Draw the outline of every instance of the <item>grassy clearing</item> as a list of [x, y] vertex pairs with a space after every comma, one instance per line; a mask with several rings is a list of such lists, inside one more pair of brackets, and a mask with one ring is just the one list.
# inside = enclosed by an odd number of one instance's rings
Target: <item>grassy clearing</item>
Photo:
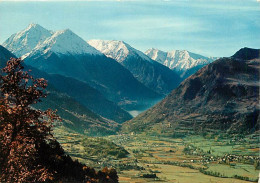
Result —
[[228, 137], [224, 138], [220, 136], [222, 135], [214, 135], [210, 137], [206, 137], [195, 135], [192, 136], [184, 138], [184, 141], [193, 145], [197, 147], [198, 147], [205, 152], [206, 152], [210, 151], [212, 155], [217, 156], [224, 156], [225, 154], [242, 155], [255, 156], [259, 155], [259, 146], [256, 145], [260, 143], [259, 138], [248, 136], [244, 138], [239, 138], [235, 137], [231, 138]]
[[238, 164], [234, 164], [236, 163], [228, 165], [216, 164], [210, 164], [208, 169], [205, 171], [217, 172], [226, 177], [235, 177], [233, 176], [247, 177], [250, 179], [248, 180], [256, 181], [258, 177], [259, 170], [255, 170], [255, 167], [252, 165], [237, 163]]

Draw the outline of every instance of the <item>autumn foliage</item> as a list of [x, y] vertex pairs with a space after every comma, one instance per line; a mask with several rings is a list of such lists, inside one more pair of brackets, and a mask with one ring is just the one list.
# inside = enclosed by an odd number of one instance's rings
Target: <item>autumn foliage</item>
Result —
[[53, 123], [59, 119], [55, 111], [50, 109], [43, 111], [32, 108], [31, 105], [41, 101], [46, 95], [45, 90], [47, 86], [47, 82], [44, 78], [37, 79], [33, 78], [27, 71], [23, 71], [22, 60], [20, 59], [11, 58], [7, 63], [6, 67], [2, 69], [3, 73], [0, 77], [0, 165], [0, 182], [51, 182], [55, 181], [70, 182], [117, 182], [117, 176], [116, 171], [107, 169], [97, 172], [93, 169], [85, 166], [78, 162], [72, 160], [69, 156], [65, 154], [59, 143], [55, 139], [52, 134]]
[[29, 105], [39, 102], [41, 97], [46, 97], [44, 90], [47, 86], [46, 80], [42, 79], [35, 79], [26, 72], [22, 70], [21, 60], [12, 58], [12, 59], [8, 61], [7, 65], [2, 71], [7, 74], [1, 76], [0, 125], [1, 155], [0, 159], [1, 165], [1, 181], [6, 182], [40, 182], [45, 181], [48, 179], [52, 179], [52, 175], [44, 165], [38, 164], [39, 155], [38, 150], [43, 143], [45, 143], [52, 138], [51, 129], [52, 124], [57, 117], [52, 110], [43, 111], [32, 109]]

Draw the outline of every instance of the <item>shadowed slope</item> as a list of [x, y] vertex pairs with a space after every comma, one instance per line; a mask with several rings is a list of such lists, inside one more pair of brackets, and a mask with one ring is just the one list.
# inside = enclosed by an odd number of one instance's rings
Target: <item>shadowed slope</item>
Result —
[[[245, 57], [253, 60], [244, 60], [244, 56], [240, 57], [236, 56], [229, 58], [222, 58], [206, 66], [187, 79], [175, 90], [161, 102], [152, 108], [133, 119], [125, 123], [122, 128], [123, 132], [136, 131], [153, 131], [156, 129], [169, 135], [173, 135], [177, 133], [187, 133], [195, 131], [210, 130], [227, 130], [231, 132], [238, 133], [254, 131], [259, 129], [259, 75], [260, 61], [259, 56], [253, 56]], [[248, 53], [255, 53], [253, 50], [239, 50], [239, 55], [245, 55], [244, 51]]]

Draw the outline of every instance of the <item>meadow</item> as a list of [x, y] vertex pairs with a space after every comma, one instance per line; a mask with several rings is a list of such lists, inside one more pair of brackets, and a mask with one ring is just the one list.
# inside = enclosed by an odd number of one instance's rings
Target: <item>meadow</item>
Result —
[[82, 162], [97, 169], [100, 169], [106, 166], [116, 168], [119, 176], [119, 181], [123, 183], [161, 182], [181, 182], [179, 183], [192, 182], [232, 183], [253, 182], [257, 182], [259, 173], [259, 140], [257, 135], [243, 136], [228, 136], [216, 134], [193, 135], [182, 138], [174, 138], [153, 136], [149, 136], [145, 134], [126, 134], [107, 136], [102, 138], [98, 137], [87, 137], [83, 135], [74, 133], [62, 128], [55, 129], [55, 135], [68, 154]]

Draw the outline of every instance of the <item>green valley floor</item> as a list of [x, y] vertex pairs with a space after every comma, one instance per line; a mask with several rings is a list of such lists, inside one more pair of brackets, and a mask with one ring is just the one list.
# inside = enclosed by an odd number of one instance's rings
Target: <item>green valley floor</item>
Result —
[[194, 135], [182, 138], [178, 138], [151, 136], [142, 134], [136, 135], [137, 134], [125, 135], [127, 134], [109, 136], [101, 138], [99, 137], [87, 137], [83, 135], [72, 132], [62, 128], [57, 128], [55, 132], [56, 137], [62, 145], [66, 152], [79, 161], [85, 163], [89, 166], [99, 169], [106, 166], [116, 168], [119, 176], [119, 182], [124, 183], [166, 182], [178, 183], [204, 183], [208, 182], [215, 183], [230, 183], [257, 182], [259, 174], [259, 136], [256, 134], [245, 136], [227, 136], [224, 134], [219, 135], [207, 133], [202, 136], [198, 135]]

